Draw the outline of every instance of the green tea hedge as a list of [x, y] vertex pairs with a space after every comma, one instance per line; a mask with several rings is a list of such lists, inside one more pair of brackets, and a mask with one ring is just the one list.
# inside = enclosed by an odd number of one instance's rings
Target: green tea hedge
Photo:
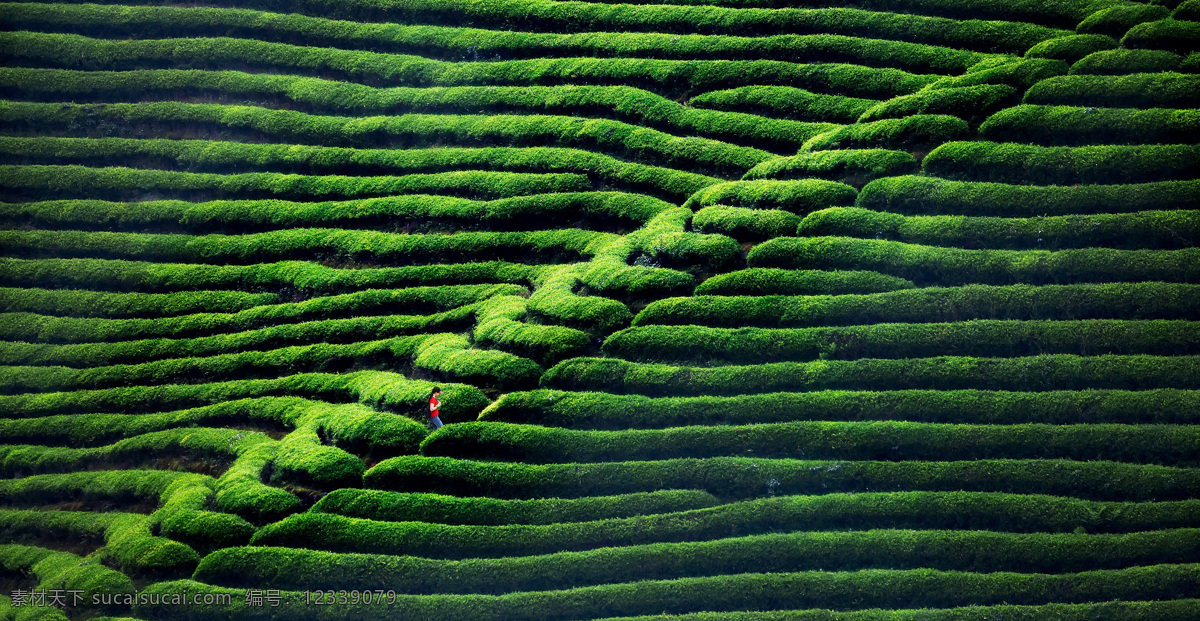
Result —
[[505, 393], [479, 415], [479, 420], [579, 429], [623, 430], [645, 428], [661, 429], [692, 425], [740, 425], [822, 420], [867, 422], [892, 420], [937, 423], [1014, 424], [1027, 423], [1062, 424], [1120, 423], [1125, 424], [1194, 424], [1200, 416], [1200, 393], [1188, 390], [1158, 389], [1139, 391], [1097, 390], [1026, 392], [965, 390], [887, 390], [879, 392], [823, 390], [814, 392], [749, 394], [736, 396], [674, 397], [659, 398], [591, 392], [570, 392], [543, 390]]
[[1132, 283], [1080, 284], [1033, 286], [1029, 285], [932, 287], [863, 294], [811, 295], [720, 296], [701, 294], [690, 297], [670, 298], [650, 303], [633, 319], [633, 325], [700, 325], [731, 328], [756, 326], [770, 328], [889, 323], [951, 322], [978, 319], [1200, 319], [1200, 286], [1176, 283], [1138, 282]]
[[926, 285], [991, 284], [1139, 281], [1200, 282], [1200, 252], [1193, 248], [1177, 250], [1124, 250], [1093, 248], [1054, 251], [1036, 250], [968, 250], [927, 246], [880, 240], [868, 240], [837, 237], [777, 238], [754, 247], [747, 256], [749, 266], [801, 269], [873, 269]]
[[1200, 209], [1200, 181], [1175, 181], [1125, 185], [1038, 186], [953, 181], [920, 176], [903, 176], [875, 180], [863, 188], [856, 206], [877, 211], [907, 214], [937, 214], [998, 217], [1117, 213], [1155, 210]]
[[978, 358], [949, 356], [915, 359], [865, 359], [846, 361], [785, 362], [746, 366], [694, 367], [636, 363], [611, 359], [577, 358], [560, 363], [543, 374], [540, 384], [546, 388], [660, 396], [732, 395], [838, 389], [842, 390], [919, 389], [950, 390], [969, 389], [1029, 391], [1054, 390], [1077, 390], [1097, 388], [1139, 390], [1159, 388], [1196, 389], [1200, 384], [1197, 378], [1200, 356], [1082, 356], [1051, 354], [1019, 358]]
[[[796, 231], [797, 236], [840, 236], [885, 239], [913, 243], [964, 248], [1017, 249], [1037, 248], [1050, 250], [1084, 247], [1102, 247], [1132, 249], [1186, 249], [1200, 234], [1200, 211], [1184, 210], [1026, 218], [999, 218], [949, 215], [911, 216], [852, 208], [832, 208], [811, 213], [800, 223]], [[955, 153], [951, 151], [932, 165], [940, 168], [953, 166], [956, 161], [947, 162]]]
[[928, 174], [943, 178], [1037, 185], [1124, 184], [1193, 179], [1200, 175], [1200, 147], [1182, 144], [1160, 145], [1102, 145], [1071, 147], [1049, 147], [1008, 143], [984, 142], [949, 142], [935, 149], [922, 160], [922, 170]]

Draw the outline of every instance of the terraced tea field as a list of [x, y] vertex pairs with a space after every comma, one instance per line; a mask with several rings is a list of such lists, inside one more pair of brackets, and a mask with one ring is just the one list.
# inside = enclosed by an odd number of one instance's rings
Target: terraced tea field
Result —
[[[537, 0], [217, 0], [201, 5], [114, 0], [110, 3], [0, 3], [0, 594], [0, 619], [281, 620], [791, 620], [1200, 619], [1200, 23], [1200, 1], [1052, 0], [647, 0], [639, 4]], [[433, 432], [427, 403], [439, 385], [443, 427]]]

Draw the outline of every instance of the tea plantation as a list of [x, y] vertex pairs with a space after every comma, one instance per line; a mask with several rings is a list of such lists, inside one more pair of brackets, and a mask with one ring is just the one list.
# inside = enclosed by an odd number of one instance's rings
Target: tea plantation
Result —
[[[415, 620], [1186, 620], [1200, 615], [1200, 0], [477, 0], [211, 0], [207, 2], [0, 2], [0, 621]], [[437, 385], [445, 426], [434, 431], [427, 404]]]

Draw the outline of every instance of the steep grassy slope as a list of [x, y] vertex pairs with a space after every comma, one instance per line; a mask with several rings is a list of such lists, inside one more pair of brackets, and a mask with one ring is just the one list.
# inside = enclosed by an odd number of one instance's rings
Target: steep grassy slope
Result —
[[[0, 555], [0, 619], [681, 619], [1194, 619], [1200, 616], [1200, 4], [1189, 2], [930, 0], [647, 0], [643, 2], [218, 0], [212, 4], [0, 3]], [[442, 386], [444, 428], [432, 432], [425, 407], [433, 386]], [[81, 591], [81, 601], [52, 601], [53, 589]]]

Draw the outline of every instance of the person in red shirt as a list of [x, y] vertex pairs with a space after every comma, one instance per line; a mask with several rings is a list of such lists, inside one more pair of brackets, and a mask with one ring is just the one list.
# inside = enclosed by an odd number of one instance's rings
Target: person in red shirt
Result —
[[440, 421], [439, 412], [441, 402], [437, 399], [441, 392], [440, 387], [434, 387], [429, 402], [429, 409], [431, 420], [435, 429], [441, 428], [444, 424]]

